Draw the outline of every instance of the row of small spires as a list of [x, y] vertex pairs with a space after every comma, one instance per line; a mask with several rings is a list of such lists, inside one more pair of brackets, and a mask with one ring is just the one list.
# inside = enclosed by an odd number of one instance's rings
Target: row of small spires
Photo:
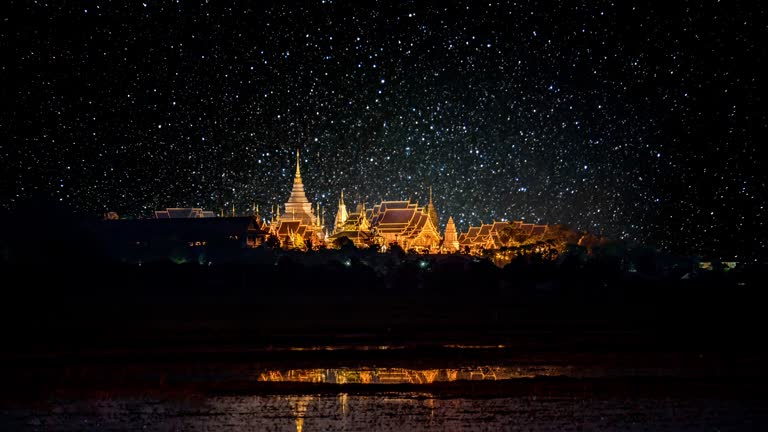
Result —
[[[319, 220], [321, 225], [324, 225], [325, 220], [324, 215], [322, 208], [318, 202], [316, 207], [314, 216]], [[280, 220], [281, 216], [280, 211], [280, 205], [278, 204], [272, 206], [271, 211], [272, 214], [271, 221]], [[253, 202], [252, 209], [252, 216], [260, 216], [259, 205]], [[237, 215], [234, 203], [231, 208], [231, 217], [235, 217], [239, 215]], [[220, 208], [220, 217], [225, 217], [225, 213], [223, 208]], [[278, 217], [275, 220], [275, 215]]]
[[[280, 205], [278, 204], [271, 207], [272, 219], [276, 214], [280, 219]], [[324, 219], [324, 214], [321, 205], [318, 203], [317, 205], [315, 217]], [[252, 216], [260, 216], [259, 205], [253, 202], [252, 209]], [[366, 209], [365, 203], [362, 201], [358, 203], [356, 213]], [[235, 205], [232, 203], [231, 212], [231, 216], [233, 217], [237, 216]], [[345, 205], [343, 198], [343, 189], [342, 191], [338, 206]], [[223, 207], [220, 210], [220, 217], [224, 217], [225, 213]], [[432, 201], [432, 192], [430, 186], [430, 204]]]

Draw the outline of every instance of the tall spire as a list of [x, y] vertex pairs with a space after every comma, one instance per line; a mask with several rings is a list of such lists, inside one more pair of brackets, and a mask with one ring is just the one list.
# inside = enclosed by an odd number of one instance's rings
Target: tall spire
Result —
[[300, 167], [300, 155], [299, 150], [297, 147], [296, 154], [296, 172], [295, 177], [297, 178], [301, 178]]
[[431, 221], [435, 228], [439, 227], [438, 226], [438, 216], [432, 200], [432, 187], [430, 184], [429, 189], [429, 201], [427, 207], [427, 211]]

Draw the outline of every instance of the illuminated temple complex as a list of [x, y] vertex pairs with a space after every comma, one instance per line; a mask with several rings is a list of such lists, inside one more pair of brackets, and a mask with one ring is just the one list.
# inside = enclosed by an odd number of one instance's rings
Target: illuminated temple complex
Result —
[[[362, 201], [352, 210], [347, 208], [342, 189], [333, 225], [327, 227], [320, 204], [313, 204], [307, 197], [301, 174], [300, 155], [297, 149], [295, 174], [290, 194], [284, 205], [273, 206], [269, 222], [262, 218], [255, 203], [251, 214], [237, 216], [233, 205], [230, 217], [225, 217], [223, 209], [219, 218], [212, 212], [197, 208], [170, 208], [154, 212], [155, 220], [167, 219], [167, 223], [150, 225], [165, 228], [156, 230], [161, 238], [179, 238], [194, 246], [203, 245], [218, 238], [243, 242], [245, 247], [257, 247], [263, 244], [290, 249], [316, 248], [321, 246], [340, 247], [348, 242], [359, 248], [374, 247], [383, 251], [396, 244], [405, 251], [436, 253], [461, 253], [478, 254], [505, 247], [517, 247], [542, 241], [558, 235], [555, 228], [549, 234], [547, 225], [528, 224], [522, 221], [496, 222], [469, 227], [466, 232], [458, 232], [453, 218], [449, 217], [442, 236], [439, 229], [438, 216], [432, 198], [432, 191], [430, 186], [428, 204], [421, 206], [418, 202], [404, 201], [383, 201], [369, 208]], [[228, 219], [239, 223], [226, 225], [223, 221]], [[214, 227], [222, 232], [211, 231]]]

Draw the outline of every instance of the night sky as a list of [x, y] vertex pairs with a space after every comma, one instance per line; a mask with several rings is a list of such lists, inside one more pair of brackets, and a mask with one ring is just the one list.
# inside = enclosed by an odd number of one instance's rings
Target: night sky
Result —
[[460, 228], [501, 219], [567, 224], [574, 228], [651, 244], [676, 252], [708, 254], [739, 260], [766, 255], [766, 179], [759, 147], [765, 145], [766, 114], [763, 97], [766, 19], [762, 2], [708, 1], [636, 3], [582, 2], [499, 3], [491, 2], [380, 3], [363, 6], [333, 1], [317, 1], [288, 6], [258, 2], [222, 7], [221, 2], [51, 1], [6, 2], [0, 28], [2, 99], [0, 157], [2, 161], [1, 206], [12, 210], [30, 199], [44, 198], [95, 215], [112, 209], [122, 216], [149, 216], [152, 210], [173, 206], [232, 207], [245, 212], [254, 200], [264, 209], [289, 198], [296, 147], [302, 150], [302, 174], [309, 199], [323, 204], [331, 222], [342, 187], [349, 205], [362, 198], [368, 206], [382, 199], [427, 202], [430, 184], [442, 226], [451, 214]]

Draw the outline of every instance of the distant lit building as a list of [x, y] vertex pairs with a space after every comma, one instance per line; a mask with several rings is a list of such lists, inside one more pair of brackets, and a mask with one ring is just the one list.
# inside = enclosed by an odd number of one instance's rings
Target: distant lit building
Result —
[[95, 227], [98, 237], [102, 238], [109, 253], [117, 258], [137, 261], [177, 257], [188, 259], [199, 252], [234, 251], [245, 248], [256, 247], [264, 243], [268, 235], [268, 228], [260, 218], [252, 216], [242, 217], [212, 217], [105, 220]]
[[201, 208], [166, 208], [168, 209], [155, 211], [155, 219], [168, 219], [191, 218], [212, 218], [217, 216], [213, 211], [206, 211]]

